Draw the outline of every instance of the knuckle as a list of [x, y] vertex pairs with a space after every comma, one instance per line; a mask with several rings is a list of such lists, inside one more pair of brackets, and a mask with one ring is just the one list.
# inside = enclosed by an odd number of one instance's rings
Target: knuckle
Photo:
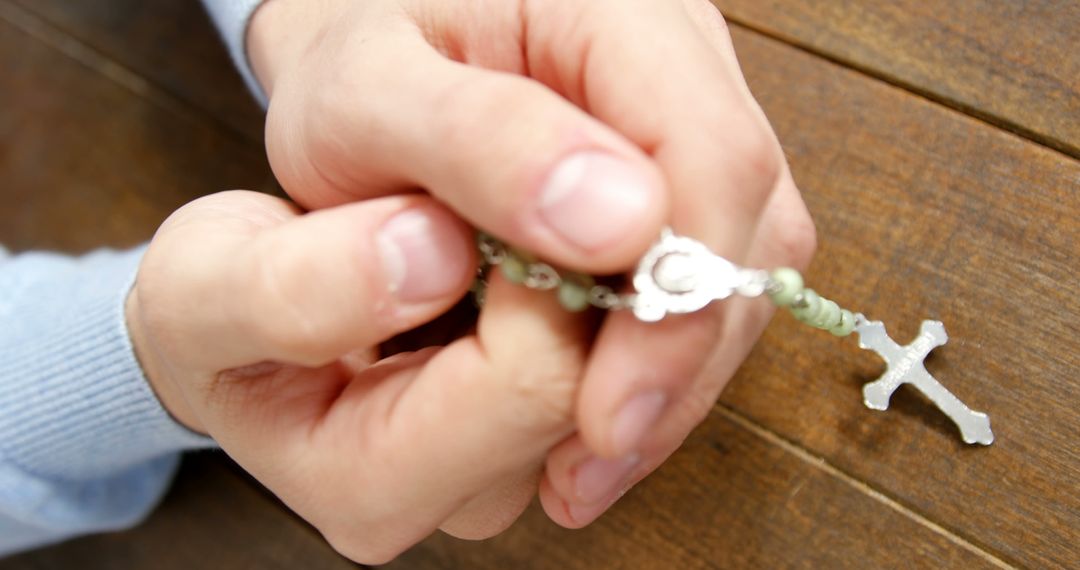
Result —
[[497, 536], [512, 526], [529, 502], [525, 501], [520, 507], [516, 506], [511, 509], [503, 509], [493, 512], [486, 512], [478, 516], [471, 516], [466, 520], [456, 520], [442, 526], [440, 530], [457, 538], [465, 540], [485, 540]]
[[523, 100], [527, 99], [530, 86], [524, 82], [498, 75], [468, 73], [457, 81], [450, 82], [442, 87], [435, 95], [433, 103], [436, 108], [446, 110], [436, 115], [434, 127], [437, 140], [448, 148], [464, 151], [476, 147], [485, 126], [502, 126], [520, 123]]
[[693, 144], [701, 143], [723, 150], [718, 163], [712, 163], [708, 168], [717, 173], [732, 189], [737, 189], [740, 200], [747, 206], [760, 210], [781, 181], [786, 169], [786, 161], [778, 141], [765, 120], [749, 110], [733, 114], [729, 108], [708, 111], [699, 126], [695, 126], [701, 140]]
[[795, 220], [784, 228], [779, 239], [779, 245], [789, 258], [792, 265], [796, 267], [804, 267], [808, 266], [817, 248], [817, 236], [813, 221], [808, 214], [804, 213], [796, 216]]
[[471, 540], [484, 540], [495, 537], [510, 528], [520, 515], [521, 509], [509, 516], [487, 518], [479, 520], [476, 527], [475, 532], [471, 533], [467, 538]]
[[[336, 529], [330, 532], [323, 531], [324, 537], [333, 549], [343, 556], [359, 564], [372, 565], [381, 565], [391, 562], [411, 545], [391, 537], [388, 533], [379, 531], [372, 527], [364, 528], [348, 527], [343, 529]], [[361, 533], [367, 536], [361, 538]]]
[[734, 158], [743, 171], [747, 188], [751, 189], [764, 202], [765, 198], [777, 187], [784, 170], [784, 159], [778, 143], [772, 132], [766, 128], [757, 126], [745, 130], [745, 134], [741, 137], [740, 146], [734, 152]]
[[[360, 71], [345, 67], [341, 75], [328, 82], [321, 88], [305, 94], [306, 113], [301, 116], [311, 130], [311, 135], [318, 141], [326, 144], [343, 143], [334, 136], [342, 131], [342, 127], [360, 127], [369, 125], [370, 119], [363, 106], [356, 104], [356, 94], [361, 86], [353, 84]], [[285, 118], [283, 128], [287, 128], [294, 125], [287, 124], [290, 118]]]
[[525, 431], [536, 429], [546, 431], [555, 426], [569, 425], [573, 421], [574, 405], [579, 383], [583, 359], [580, 347], [555, 347], [541, 354], [511, 355], [508, 359], [498, 363], [493, 369], [507, 391], [511, 417]]
[[817, 248], [817, 236], [814, 222], [809, 213], [801, 202], [790, 206], [783, 222], [776, 227], [773, 241], [783, 262], [797, 268], [804, 268], [808, 266]]
[[508, 384], [516, 410], [514, 415], [526, 426], [542, 426], [563, 425], [572, 421], [574, 396], [577, 390], [577, 375], [569, 372], [545, 371], [541, 362], [536, 368], [510, 370]]
[[691, 15], [703, 25], [708, 32], [716, 34], [730, 35], [728, 23], [718, 8], [713, 4], [707, 0], [684, 0], [684, 4]]
[[303, 281], [313, 273], [313, 268], [306, 267], [305, 256], [291, 255], [289, 244], [259, 245], [251, 250], [248, 297], [250, 305], [246, 312], [250, 317], [254, 335], [265, 340], [279, 354], [294, 363], [307, 364], [304, 357], [317, 349], [326, 327], [315, 321], [316, 312], [304, 310], [304, 300]]
[[[493, 298], [486, 307], [492, 315], [487, 321], [483, 318], [473, 344], [476, 355], [476, 371], [465, 372], [504, 403], [500, 412], [510, 428], [529, 435], [550, 435], [553, 430], [560, 431], [572, 421], [575, 399], [588, 352], [578, 332], [556, 331], [555, 327], [572, 326], [567, 323], [552, 322], [547, 316], [533, 308], [513, 308], [500, 299], [498, 305]], [[509, 335], [499, 331], [514, 329], [515, 334]]]
[[486, 540], [498, 536], [508, 529], [512, 525], [514, 521], [503, 521], [485, 521], [472, 533], [467, 536], [457, 536], [466, 540], [473, 540], [477, 541]]
[[704, 422], [711, 412], [716, 402], [716, 395], [713, 390], [699, 389], [691, 389], [679, 401], [675, 409], [674, 413], [687, 434], [695, 427]]
[[[312, 94], [298, 125], [296, 119], [290, 118], [279, 122], [281, 134], [268, 139], [268, 151], [270, 140], [281, 146], [269, 156], [280, 159], [272, 163], [276, 173], [280, 170], [299, 189], [306, 193], [315, 193], [319, 188], [347, 194], [357, 184], [351, 175], [355, 167], [355, 154], [358, 147], [370, 147], [374, 141], [386, 140], [388, 126], [366, 113], [366, 106], [355, 104], [355, 97], [350, 98], [346, 88], [337, 85], [318, 90]], [[296, 136], [297, 130], [302, 136]]]

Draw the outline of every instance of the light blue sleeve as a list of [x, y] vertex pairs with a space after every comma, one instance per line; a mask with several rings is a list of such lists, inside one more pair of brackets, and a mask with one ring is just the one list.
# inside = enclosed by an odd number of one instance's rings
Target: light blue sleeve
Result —
[[266, 95], [253, 73], [247, 56], [246, 43], [247, 29], [252, 16], [264, 0], [203, 0], [204, 6], [217, 27], [235, 65], [251, 92], [264, 108], [268, 105]]
[[124, 320], [124, 304], [144, 249], [121, 252], [102, 250], [80, 257], [35, 252], [9, 256], [0, 247], [0, 556], [83, 534], [127, 528], [141, 521], [163, 497], [178, 466], [180, 450], [213, 447], [213, 441], [185, 429], [169, 416], [151, 390], [134, 355]]

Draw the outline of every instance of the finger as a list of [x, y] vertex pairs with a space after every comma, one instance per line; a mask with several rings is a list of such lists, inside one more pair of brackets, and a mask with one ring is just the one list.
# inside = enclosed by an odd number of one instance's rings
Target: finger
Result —
[[[283, 155], [305, 155], [308, 162], [274, 168], [290, 193], [315, 196], [304, 204], [318, 206], [414, 187], [426, 189], [476, 226], [543, 257], [569, 267], [608, 272], [629, 268], [659, 231], [667, 211], [663, 181], [657, 168], [637, 146], [539, 83], [517, 75], [486, 70], [448, 60], [414, 34], [412, 43], [403, 37], [369, 40], [354, 49], [346, 74], [366, 77], [379, 88], [358, 90], [353, 83], [318, 87], [338, 91], [352, 86], [347, 96], [322, 95], [331, 101], [311, 111], [300, 124], [298, 138], [308, 141], [305, 148], [271, 150], [274, 164], [289, 162]], [[367, 53], [372, 42], [386, 41], [401, 59], [390, 62]], [[321, 192], [296, 187], [310, 179], [328, 180]], [[285, 112], [297, 113], [285, 99], [279, 106]], [[385, 186], [371, 188], [373, 173]]]
[[[523, 11], [525, 70], [652, 153], [664, 172], [672, 195], [672, 223], [678, 231], [702, 240], [712, 249], [738, 262], [743, 261], [763, 210], [783, 174], [783, 158], [771, 129], [746, 88], [717, 13], [698, 9], [695, 21], [679, 3], [647, 0], [619, 1], [532, 3]], [[722, 328], [722, 311], [714, 310], [675, 319], [662, 325], [644, 325], [623, 314], [607, 320], [586, 376], [581, 417], [586, 440], [607, 457], [627, 453], [700, 371]], [[604, 398], [606, 406], [623, 405], [618, 421], [605, 416], [602, 423], [588, 408]], [[443, 32], [465, 38], [461, 60], [485, 60], [482, 46], [470, 53], [467, 28]], [[590, 387], [613, 383], [638, 389], [635, 397], [622, 399], [626, 393]]]
[[[631, 3], [599, 3], [604, 19], [587, 10], [581, 28], [584, 39], [568, 38], [551, 23], [558, 19], [538, 13], [530, 34], [530, 54], [555, 53], [547, 59], [558, 62], [581, 61], [566, 54], [587, 44], [590, 62], [605, 62], [585, 69], [589, 89], [578, 92], [583, 106], [639, 144], [651, 148], [672, 189], [672, 222], [677, 232], [699, 239], [717, 253], [743, 264], [762, 215], [784, 172], [783, 158], [773, 133], [745, 91], [732, 57], [720, 56], [679, 3], [644, 1]], [[601, 455], [612, 458], [633, 451], [672, 402], [679, 398], [700, 372], [724, 328], [723, 308], [713, 307], [693, 315], [671, 317], [658, 324], [643, 324], [627, 314], [611, 316], [604, 324], [586, 373], [578, 417], [585, 440]], [[547, 82], [562, 84], [571, 95], [581, 68], [555, 66]], [[626, 37], [640, 38], [631, 44], [619, 40]], [[663, 30], [666, 37], [648, 40]]]
[[[625, 492], [666, 460], [710, 411], [720, 393], [759, 336], [772, 312], [771, 304], [761, 299], [733, 299], [727, 301], [725, 331], [731, 331], [712, 351], [704, 372], [696, 376], [691, 384], [681, 388], [681, 395], [668, 406], [636, 450], [628, 455], [611, 458], [599, 457], [577, 434], [551, 451], [540, 490], [541, 501], [550, 517], [559, 524], [572, 528], [584, 526], [602, 514]], [[797, 189], [788, 174], [770, 201], [748, 258], [752, 265], [762, 267], [789, 266], [804, 269], [809, 263], [815, 245], [813, 223], [801, 200]], [[629, 392], [616, 381], [605, 385], [587, 387], [621, 393]]]
[[[629, 452], [661, 418], [669, 401], [686, 397], [686, 390], [699, 380], [695, 365], [717, 349], [734, 348], [737, 354], [745, 338], [756, 339], [768, 317], [762, 314], [757, 320], [747, 320], [747, 327], [732, 326], [733, 318], [726, 319], [727, 338], [697, 333], [677, 320], [650, 327], [625, 318], [625, 324], [617, 331], [613, 322], [609, 338], [602, 340], [593, 366], [606, 373], [588, 377], [582, 394], [582, 430], [598, 452], [607, 456], [615, 456]], [[802, 267], [809, 263], [815, 244], [813, 224], [786, 165], [782, 170], [776, 189], [771, 193], [746, 261], [750, 266], [765, 267], [787, 266]], [[764, 116], [745, 86], [722, 18], [712, 5], [702, 0], [685, 0], [700, 32], [725, 62], [731, 81], [740, 85], [745, 104], [764, 120]], [[654, 360], [651, 367], [642, 368], [639, 362], [626, 360], [613, 351], [602, 350], [608, 346], [624, 346], [628, 343], [640, 343], [635, 334], [658, 338], [659, 354], [690, 356], [686, 361]], [[707, 410], [729, 376], [720, 375], [703, 398]], [[672, 437], [680, 441], [695, 423], [674, 432]], [[706, 343], [694, 343], [694, 340], [712, 340], [712, 346]]]
[[[713, 313], [668, 317], [659, 323], [647, 324], [636, 322], [631, 314], [612, 315], [601, 332], [582, 387], [577, 417], [582, 435], [594, 451], [604, 457], [614, 458], [653, 447], [658, 437], [679, 443], [706, 413], [771, 316], [771, 304], [759, 300], [749, 300], [750, 308], [740, 308], [747, 300], [729, 299], [709, 309]], [[768, 268], [783, 266], [803, 269], [808, 265], [816, 244], [813, 222], [789, 173], [785, 172], [781, 184], [770, 200], [747, 259], [750, 266]], [[652, 339], [650, 348], [662, 355], [690, 355], [683, 360], [660, 358], [645, 361], [606, 348], [641, 344], [643, 334]], [[708, 376], [702, 376], [701, 367], [718, 351], [733, 364], [722, 371], [713, 366], [704, 366]], [[670, 431], [662, 426], [673, 421], [680, 427]], [[671, 448], [671, 444], [660, 444], [663, 449]]]
[[553, 449], [546, 463], [543, 477], [539, 485], [538, 495], [543, 508], [552, 521], [564, 527], [574, 529], [581, 528], [591, 523], [625, 495], [636, 482], [654, 469], [666, 458], [666, 454], [633, 455], [616, 459], [605, 459], [596, 457], [576, 433]]
[[[329, 489], [341, 489], [347, 502], [334, 516], [317, 525], [340, 552], [361, 562], [383, 562], [444, 524], [454, 529], [455, 513], [491, 506], [491, 490], [538, 468], [550, 447], [572, 432], [572, 409], [578, 378], [585, 356], [585, 326], [544, 293], [523, 289], [496, 278], [489, 288], [477, 335], [463, 339], [439, 351], [414, 376], [371, 384], [358, 377], [330, 408], [308, 447], [325, 450], [332, 464], [322, 477]], [[485, 529], [456, 527], [466, 534], [485, 533], [513, 519], [526, 504], [525, 485], [504, 486], [503, 520]], [[350, 455], [364, 460], [341, 462], [340, 444], [354, 439], [360, 433], [359, 448]]]
[[[752, 267], [765, 267], [788, 266], [803, 270], [808, 266], [816, 248], [816, 234], [813, 222], [785, 160], [780, 166], [779, 176], [774, 190], [768, 197], [761, 222], [755, 229], [754, 237], [747, 255], [746, 264]], [[683, 0], [683, 4], [691, 20], [701, 36], [724, 62], [721, 68], [738, 91], [750, 112], [756, 115], [760, 124], [768, 125], [768, 120], [762, 108], [754, 98], [742, 73], [726, 21], [717, 7], [708, 0]]]
[[481, 540], [495, 536], [510, 527], [528, 506], [536, 494], [541, 474], [541, 467], [538, 465], [529, 467], [518, 475], [513, 476], [472, 498], [441, 524], [440, 530], [460, 539]]
[[724, 61], [723, 70], [729, 74], [729, 78], [737, 85], [745, 88], [744, 96], [753, 103], [753, 98], [746, 86], [731, 38], [728, 26], [723, 16], [717, 7], [708, 0], [681, 0], [688, 15], [703, 39], [707, 42]]
[[[416, 15], [434, 45], [454, 45], [451, 55], [458, 59], [527, 73], [650, 153], [663, 170], [672, 200], [672, 219], [677, 229], [705, 241], [723, 254], [740, 260], [766, 199], [776, 183], [783, 160], [768, 124], [750, 102], [733, 57], [720, 56], [680, 3], [663, 0], [600, 0], [586, 3], [569, 1], [523, 4], [504, 25], [515, 32], [516, 46], [492, 39], [470, 27], [469, 7], [437, 5]], [[506, 62], [505, 52], [521, 53], [524, 59], [518, 66]], [[655, 238], [655, 227], [642, 225], [639, 230], [644, 238]]]
[[[727, 23], [718, 8], [708, 0], [681, 0], [688, 15], [704, 40], [708, 43], [723, 62], [720, 68], [727, 75], [729, 80], [740, 96], [749, 112], [755, 115], [760, 125], [769, 125], [768, 119], [751, 92], [741, 69]], [[781, 165], [785, 173], [787, 166]]]
[[719, 252], [738, 261], [744, 254], [760, 212], [778, 177], [783, 158], [768, 125], [749, 107], [729, 63], [705, 40], [680, 3], [661, 0], [604, 0], [595, 2], [558, 4], [564, 9], [552, 9], [536, 3], [525, 16], [528, 26], [526, 51], [531, 74], [577, 102], [590, 113], [620, 132], [640, 147], [648, 149], [662, 168], [672, 194], [672, 221], [677, 230], [703, 240]]
[[170, 322], [180, 322], [181, 337], [200, 345], [195, 351], [206, 370], [220, 370], [268, 360], [313, 366], [327, 363], [357, 349], [366, 348], [437, 316], [463, 295], [470, 282], [475, 264], [471, 232], [443, 207], [425, 196], [399, 197], [347, 205], [299, 216], [285, 201], [252, 193], [225, 193], [194, 202], [167, 223], [153, 248], [172, 250], [167, 254], [147, 256], [152, 260], [169, 260], [144, 275], [181, 283], [167, 289], [184, 292], [186, 298], [151, 305], [178, 313]]

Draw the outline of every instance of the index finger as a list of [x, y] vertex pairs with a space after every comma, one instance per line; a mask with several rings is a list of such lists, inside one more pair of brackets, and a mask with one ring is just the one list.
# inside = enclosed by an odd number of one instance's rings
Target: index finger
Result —
[[[567, 96], [648, 152], [660, 167], [670, 190], [671, 225], [677, 233], [702, 241], [713, 251], [737, 263], [743, 263], [767, 203], [785, 174], [784, 159], [774, 133], [747, 92], [734, 58], [707, 40], [681, 2], [639, 0], [591, 2], [584, 7], [583, 37], [568, 40], [553, 21], [538, 13], [529, 40], [553, 53], [546, 61], [575, 61], [573, 50], [589, 49], [581, 68], [549, 69], [546, 83], [563, 85]], [[610, 458], [636, 452], [646, 434], [668, 410], [670, 403], [679, 402], [718, 344], [726, 342], [722, 334], [737, 335], [741, 331], [725, 329], [723, 306], [714, 306], [695, 314], [667, 318], [662, 323], [644, 324], [628, 314], [614, 314], [606, 320], [586, 369], [577, 415], [582, 437], [595, 453]]]
[[[781, 176], [784, 160], [773, 132], [755, 104], [747, 96], [734, 58], [723, 56], [699, 31], [681, 2], [663, 0], [606, 0], [582, 3], [537, 4], [534, 13], [525, 16], [529, 26], [526, 50], [531, 75], [553, 88], [649, 153], [661, 168], [670, 189], [672, 203], [671, 222], [677, 232], [697, 238], [725, 257], [741, 262], [763, 208]], [[579, 24], [567, 34], [568, 4], [578, 11]]]

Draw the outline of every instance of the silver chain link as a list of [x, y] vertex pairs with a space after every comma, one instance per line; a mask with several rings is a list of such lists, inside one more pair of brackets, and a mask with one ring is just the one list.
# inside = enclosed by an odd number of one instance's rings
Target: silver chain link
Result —
[[[484, 277], [487, 268], [498, 266], [507, 260], [513, 254], [506, 246], [496, 239], [486, 234], [479, 234], [477, 238], [477, 247], [484, 263], [478, 270], [478, 287], [473, 289], [477, 302], [482, 305], [486, 283]], [[557, 289], [565, 280], [553, 266], [539, 262], [531, 262], [518, 259], [525, 264], [526, 275], [522, 285], [531, 289], [545, 291]], [[630, 294], [620, 295], [607, 285], [594, 285], [589, 290], [587, 296], [588, 303], [592, 306], [604, 310], [617, 310], [631, 308], [633, 303], [634, 295]]]
[[[683, 291], [665, 287], [666, 281], [658, 281], [666, 277], [677, 278], [686, 268], [660, 262], [663, 258], [654, 259], [650, 274], [660, 290], [636, 291], [620, 294], [607, 285], [593, 284], [591, 278], [570, 273], [562, 274], [554, 266], [534, 260], [531, 256], [518, 253], [490, 235], [478, 234], [477, 247], [483, 260], [473, 292], [480, 304], [486, 285], [485, 279], [492, 267], [499, 266], [510, 260], [515, 263], [512, 269], [513, 280], [530, 289], [545, 291], [558, 289], [566, 284], [579, 288], [572, 295], [580, 295], [580, 287], [587, 287], [585, 301], [588, 305], [603, 310], [631, 309], [640, 319], [661, 318], [665, 312], [678, 313], [696, 310], [700, 307], [685, 308], [687, 301], [701, 302], [701, 306], [716, 299], [722, 299], [733, 293], [748, 297], [777, 294], [784, 287], [773, 279], [768, 271], [738, 267], [723, 259], [710, 255], [703, 260], [723, 262], [719, 265], [704, 263], [700, 271], [708, 277], [726, 279], [730, 289], [721, 289], [707, 294], [719, 295], [715, 297], [702, 297], [691, 290]], [[649, 255], [672, 255], [675, 262], [680, 260], [680, 256], [701, 255], [685, 244], [688, 240], [667, 232], [654, 248], [661, 248], [660, 253], [649, 253], [641, 263], [646, 263]], [[657, 276], [655, 272], [660, 268], [671, 270], [674, 276]], [[659, 294], [661, 312], [654, 315]], [[714, 275], [709, 273], [710, 268], [721, 273]], [[699, 287], [697, 274], [694, 279], [695, 287]], [[691, 241], [691, 245], [702, 246]]]
[[552, 266], [542, 263], [532, 263], [527, 266], [527, 275], [523, 283], [528, 288], [539, 290], [551, 290], [559, 287], [562, 281], [558, 272]]
[[507, 251], [504, 245], [490, 236], [483, 234], [479, 234], [477, 240], [477, 246], [483, 258], [486, 265], [496, 265], [500, 264], [506, 259]]

